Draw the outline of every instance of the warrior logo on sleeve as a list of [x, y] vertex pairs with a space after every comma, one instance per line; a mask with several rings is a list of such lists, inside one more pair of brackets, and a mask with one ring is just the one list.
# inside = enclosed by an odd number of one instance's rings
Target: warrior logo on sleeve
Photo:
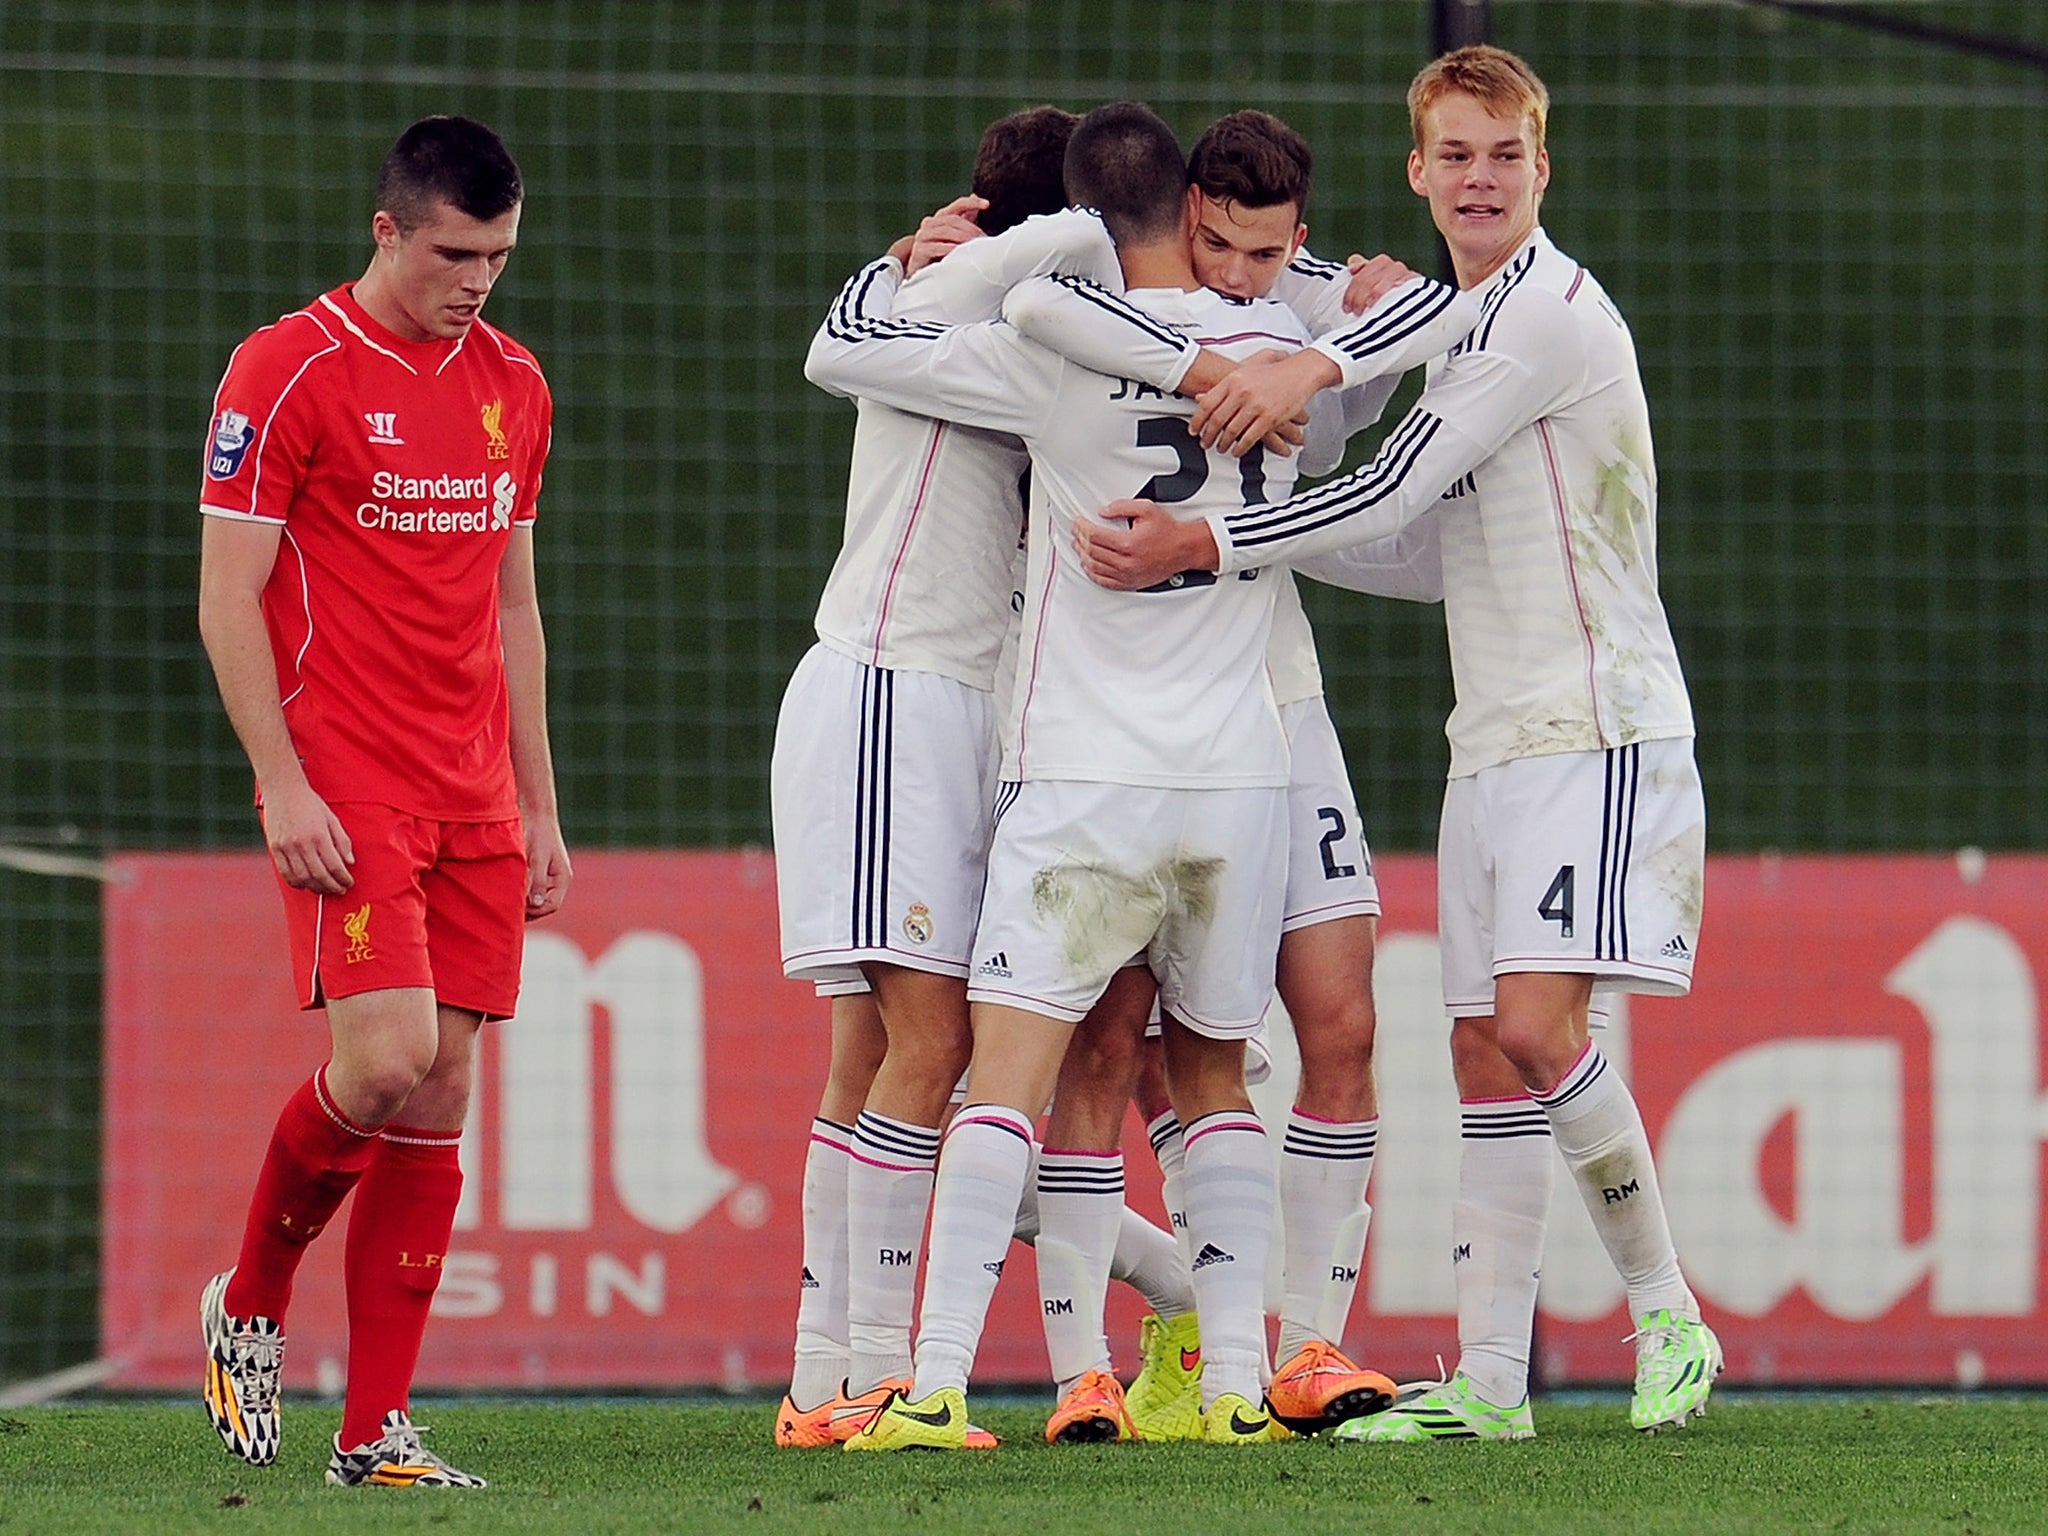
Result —
[[248, 416], [229, 408], [223, 408], [215, 424], [207, 466], [207, 475], [214, 480], [232, 479], [239, 469], [254, 435]]

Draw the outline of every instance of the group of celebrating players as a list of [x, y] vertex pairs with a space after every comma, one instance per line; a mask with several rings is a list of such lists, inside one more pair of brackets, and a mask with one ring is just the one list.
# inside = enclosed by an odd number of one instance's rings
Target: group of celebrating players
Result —
[[[1484, 46], [1438, 58], [1411, 85], [1409, 178], [1450, 248], [1455, 288], [1382, 257], [1329, 265], [1303, 252], [1311, 156], [1299, 134], [1260, 111], [1220, 118], [1185, 159], [1170, 129], [1140, 104], [1016, 113], [988, 129], [965, 197], [848, 282], [811, 347], [809, 377], [858, 401], [845, 537], [777, 729], [771, 784], [785, 970], [832, 997], [831, 1062], [807, 1154], [796, 1359], [775, 1442], [865, 1450], [984, 1447], [964, 1392], [1011, 1238], [1032, 1240], [1057, 1400], [1049, 1440], [1527, 1439], [1529, 1349], [1555, 1145], [1580, 1186], [1637, 1321], [1634, 1425], [1679, 1426], [1703, 1409], [1723, 1357], [1678, 1268], [1640, 1115], [1587, 1032], [1603, 991], [1686, 992], [1699, 932], [1705, 827], [1690, 708], [1656, 584], [1654, 455], [1630, 334], [1610, 298], [1540, 227], [1547, 92], [1523, 60]], [[558, 910], [572, 878], [555, 803], [532, 533], [553, 405], [534, 357], [479, 315], [516, 242], [524, 185], [504, 143], [473, 119], [434, 116], [405, 130], [380, 170], [369, 267], [239, 347], [217, 392], [204, 455], [200, 628], [231, 721], [252, 763], [303, 1007], [325, 1009], [332, 1054], [284, 1106], [265, 1150], [237, 1258], [201, 1295], [206, 1410], [227, 1449], [256, 1466], [278, 1456], [284, 1323], [299, 1263], [347, 1196], [348, 1392], [325, 1475], [343, 1486], [483, 1487], [423, 1446], [409, 1390], [456, 1213], [478, 1028], [516, 1008], [524, 922]], [[1444, 996], [1464, 1125], [1453, 1235], [1460, 1355], [1449, 1379], [1402, 1390], [1340, 1349], [1365, 1245], [1376, 1134], [1371, 973], [1378, 892], [1292, 571], [1362, 592], [1444, 604], [1456, 695], [1438, 859]], [[1275, 1173], [1245, 1077], [1276, 986], [1303, 1066]], [[1168, 1229], [1126, 1208], [1119, 1129], [1135, 1099], [1163, 1169]], [[1366, 466], [1297, 493], [1425, 362], [1427, 387]], [[1127, 1392], [1112, 1372], [1102, 1315], [1111, 1277], [1145, 1296], [1144, 1367]], [[1263, 1295], [1276, 1202], [1285, 1236], [1278, 1362], [1269, 1357]]]
[[[844, 542], [777, 725], [772, 797], [785, 971], [832, 997], [832, 1062], [809, 1142], [794, 1376], [774, 1428], [777, 1445], [882, 1450], [987, 1446], [964, 1393], [1012, 1236], [1032, 1241], [1057, 1401], [1047, 1439], [1257, 1442], [1324, 1431], [1363, 1440], [1527, 1439], [1529, 1346], [1556, 1144], [1626, 1285], [1638, 1352], [1632, 1423], [1676, 1427], [1704, 1409], [1722, 1354], [1678, 1268], [1640, 1115], [1588, 1033], [1605, 991], [1686, 992], [1700, 925], [1705, 820], [1689, 704], [1656, 584], [1654, 456], [1632, 340], [1611, 299], [1541, 231], [1548, 93], [1524, 60], [1480, 46], [1439, 57], [1411, 85], [1409, 178], [1450, 248], [1455, 288], [1382, 257], [1327, 264], [1302, 250], [1312, 157], [1301, 135], [1262, 111], [1219, 118], [1185, 158], [1169, 127], [1141, 104], [1015, 113], [983, 135], [971, 195], [947, 206], [845, 285], [811, 346], [807, 376], [858, 403]], [[1402, 1390], [1340, 1349], [1366, 1238], [1376, 1133], [1371, 972], [1378, 894], [1292, 571], [1369, 594], [1444, 603], [1457, 699], [1438, 857], [1444, 994], [1464, 1127], [1453, 1241], [1460, 1352], [1449, 1379]], [[1277, 987], [1303, 1063], [1277, 1166], [1246, 1091], [1246, 1062]], [[1171, 1233], [1126, 1208], [1119, 1129], [1135, 1097], [1160, 1160]], [[1366, 466], [1297, 493], [1297, 475], [1329, 473], [1409, 368], [1429, 365], [1425, 391]], [[1144, 1294], [1143, 1367], [1127, 1391], [1112, 1372], [1102, 1313], [1111, 1277]], [[1262, 1295], [1277, 1201], [1285, 1276], [1277, 1354], [1269, 1357]]]

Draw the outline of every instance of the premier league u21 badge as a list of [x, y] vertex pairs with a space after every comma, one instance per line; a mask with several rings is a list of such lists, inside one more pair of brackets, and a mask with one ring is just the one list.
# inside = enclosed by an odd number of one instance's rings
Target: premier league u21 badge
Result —
[[933, 925], [930, 911], [923, 903], [913, 903], [905, 915], [902, 926], [905, 937], [914, 944], [921, 945], [928, 943], [933, 935]]
[[232, 478], [240, 468], [253, 435], [248, 416], [224, 407], [216, 421], [208, 458], [207, 473], [210, 478], [221, 481]]

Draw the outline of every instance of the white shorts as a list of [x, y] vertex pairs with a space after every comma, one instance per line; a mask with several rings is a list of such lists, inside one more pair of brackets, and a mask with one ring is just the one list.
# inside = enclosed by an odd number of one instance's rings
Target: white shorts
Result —
[[1282, 705], [1279, 711], [1288, 736], [1293, 770], [1287, 790], [1289, 847], [1283, 932], [1351, 916], [1378, 916], [1381, 910], [1378, 888], [1339, 739], [1321, 695]]
[[1689, 991], [1701, 917], [1705, 848], [1705, 805], [1690, 737], [1637, 743], [1622, 748], [1514, 760], [1450, 782], [1446, 789], [1438, 851], [1440, 941], [1446, 1010], [1456, 1018], [1493, 1012], [1495, 977], [1518, 972], [1589, 974], [1602, 990], [1677, 996]]
[[[1272, 1076], [1272, 1057], [1265, 1020], [1263, 1016], [1258, 1027], [1251, 1035], [1245, 1037], [1246, 1048], [1244, 1070], [1245, 1082], [1248, 1087], [1261, 1085]], [[1156, 1000], [1145, 1033], [1147, 1041], [1160, 1040], [1163, 1034], [1163, 1026]]]
[[1118, 968], [1142, 953], [1160, 983], [1160, 1006], [1198, 1032], [1218, 1038], [1249, 1037], [1257, 1028], [1272, 993], [1285, 883], [1285, 791], [1281, 788], [1169, 789], [1074, 781], [1038, 781], [1004, 786], [969, 982], [969, 1000], [1005, 1004], [1069, 1021], [1082, 1019]]
[[954, 976], [966, 976], [984, 869], [997, 762], [991, 695], [939, 674], [873, 668], [818, 645], [795, 668], [779, 714], [771, 768], [771, 803], [784, 974], [831, 985], [857, 979], [860, 961], [878, 961]]

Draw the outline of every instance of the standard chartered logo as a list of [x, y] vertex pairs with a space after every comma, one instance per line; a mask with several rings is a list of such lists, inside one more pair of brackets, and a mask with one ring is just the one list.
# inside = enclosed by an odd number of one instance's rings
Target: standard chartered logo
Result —
[[412, 477], [380, 470], [371, 477], [371, 498], [360, 502], [354, 514], [358, 526], [367, 530], [405, 534], [458, 534], [505, 530], [511, 528], [519, 483], [507, 472], [500, 472], [493, 481], [485, 475]]

